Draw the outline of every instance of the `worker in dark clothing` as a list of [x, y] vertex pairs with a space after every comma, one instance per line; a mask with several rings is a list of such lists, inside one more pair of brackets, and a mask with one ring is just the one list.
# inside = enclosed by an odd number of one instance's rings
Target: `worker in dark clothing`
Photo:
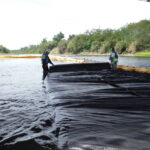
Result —
[[113, 46], [112, 50], [112, 54], [111, 52], [109, 59], [111, 63], [111, 66], [112, 70], [116, 70], [118, 61], [118, 55]]
[[42, 61], [43, 75], [43, 81], [45, 79], [46, 75], [47, 75], [49, 70], [48, 67], [48, 63], [52, 64], [53, 65], [54, 65], [50, 59], [48, 55], [49, 55], [50, 50], [45, 50], [42, 55], [42, 60], [40, 61]]

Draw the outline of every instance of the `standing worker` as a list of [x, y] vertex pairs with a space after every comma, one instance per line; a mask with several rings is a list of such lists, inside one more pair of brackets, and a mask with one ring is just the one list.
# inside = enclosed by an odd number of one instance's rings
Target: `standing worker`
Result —
[[48, 63], [52, 64], [53, 65], [54, 65], [50, 59], [48, 55], [49, 55], [50, 50], [48, 49], [49, 50], [45, 50], [42, 55], [41, 61], [42, 61], [43, 75], [43, 81], [45, 79], [46, 75], [47, 75], [49, 70], [48, 67]]
[[113, 46], [112, 50], [112, 54], [111, 52], [109, 59], [111, 63], [111, 66], [112, 70], [116, 70], [118, 61], [118, 55]]

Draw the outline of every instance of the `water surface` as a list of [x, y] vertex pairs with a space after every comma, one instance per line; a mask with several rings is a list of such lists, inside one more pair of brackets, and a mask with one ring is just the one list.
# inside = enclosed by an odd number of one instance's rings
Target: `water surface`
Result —
[[[150, 58], [140, 57], [127, 57], [119, 56], [119, 60], [118, 65], [122, 65], [129, 66], [137, 67], [141, 68], [150, 69]], [[71, 56], [75, 58], [87, 59], [97, 61], [105, 62], [109, 62], [109, 56], [79, 56], [75, 57], [77, 56]]]
[[[5, 145], [11, 145], [10, 150], [14, 146], [21, 146], [21, 148], [26, 147], [26, 149], [30, 149], [32, 145], [32, 150], [45, 149], [78, 150], [76, 149], [85, 150], [102, 150], [106, 149], [121, 150], [125, 149], [132, 150], [145, 150], [150, 148], [150, 119], [149, 121], [150, 111], [134, 110], [106, 109], [102, 109], [95, 107], [83, 107], [79, 105], [83, 102], [86, 102], [86, 97], [95, 96], [96, 98], [96, 94], [93, 95], [92, 92], [100, 88], [99, 84], [95, 83], [81, 82], [80, 85], [76, 82], [68, 82], [66, 83], [62, 81], [67, 78], [67, 74], [53, 74], [49, 75], [49, 78], [53, 78], [54, 82], [50, 84], [47, 77], [43, 84], [42, 77], [41, 59], [1, 59], [0, 62], [0, 149], [7, 150]], [[68, 74], [68, 79], [74, 79], [75, 75]], [[88, 73], [81, 78], [88, 77]], [[58, 78], [62, 82], [57, 82]], [[75, 107], [75, 104], [79, 106], [81, 107]], [[111, 88], [111, 86], [107, 86], [107, 88]]]

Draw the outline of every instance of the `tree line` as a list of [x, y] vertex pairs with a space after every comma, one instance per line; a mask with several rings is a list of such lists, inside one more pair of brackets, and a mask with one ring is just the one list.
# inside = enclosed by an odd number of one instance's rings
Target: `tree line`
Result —
[[95, 29], [89, 30], [84, 33], [76, 35], [69, 35], [68, 39], [65, 39], [65, 35], [61, 32], [55, 35], [51, 41], [46, 40], [48, 39], [43, 39], [40, 44], [36, 45], [31, 45], [27, 47], [24, 47], [14, 52], [17, 53], [41, 53], [46, 49], [50, 49], [57, 53], [62, 54], [68, 53], [69, 54], [91, 53], [96, 53], [101, 54], [108, 53], [110, 52], [112, 47], [114, 47], [119, 54], [136, 53], [136, 52], [145, 51], [150, 51], [150, 20], [143, 20], [136, 23], [131, 23], [121, 28], [115, 30], [111, 29]]
[[9, 53], [10, 52], [9, 49], [8, 49], [2, 45], [0, 45], [0, 53]]

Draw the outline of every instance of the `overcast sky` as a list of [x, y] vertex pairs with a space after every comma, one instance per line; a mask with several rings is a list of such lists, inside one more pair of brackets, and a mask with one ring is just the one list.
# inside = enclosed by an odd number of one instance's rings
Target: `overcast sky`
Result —
[[87, 30], [91, 30], [95, 28], [99, 28], [104, 29], [108, 28], [113, 29], [117, 29], [126, 25], [130, 23], [137, 22], [144, 19], [150, 19], [150, 3], [144, 2], [137, 0], [0, 0], [0, 44], [10, 49], [18, 49], [22, 47], [27, 46], [34, 44], [39, 44], [43, 38], [47, 38], [48, 41], [52, 40], [53, 36], [59, 33], [60, 31], [65, 34], [66, 39], [69, 34], [76, 34], [83, 33]]

